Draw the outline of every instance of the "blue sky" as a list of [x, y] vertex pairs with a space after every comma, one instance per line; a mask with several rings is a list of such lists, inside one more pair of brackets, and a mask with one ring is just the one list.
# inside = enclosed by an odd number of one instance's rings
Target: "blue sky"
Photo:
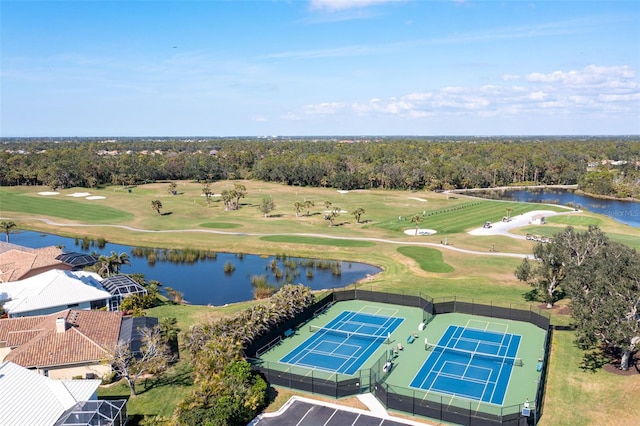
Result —
[[640, 1], [462, 1], [356, 0], [166, 1], [0, 1], [1, 36], [0, 136], [233, 136], [312, 135], [590, 135], [640, 134]]

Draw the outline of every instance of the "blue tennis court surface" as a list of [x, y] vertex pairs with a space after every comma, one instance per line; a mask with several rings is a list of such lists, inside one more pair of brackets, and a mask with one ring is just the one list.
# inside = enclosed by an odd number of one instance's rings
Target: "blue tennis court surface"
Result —
[[448, 327], [437, 345], [433, 346], [429, 356], [410, 384], [411, 387], [495, 404], [502, 405], [514, 366], [521, 365], [521, 360], [516, 357], [521, 338], [519, 335], [455, 326]]
[[353, 374], [359, 370], [362, 365], [385, 341], [392, 332], [403, 322], [403, 318], [349, 311], [343, 311], [340, 315], [331, 321], [324, 327], [319, 329], [309, 338], [280, 360], [280, 362], [314, 369], [318, 369], [343, 374]]

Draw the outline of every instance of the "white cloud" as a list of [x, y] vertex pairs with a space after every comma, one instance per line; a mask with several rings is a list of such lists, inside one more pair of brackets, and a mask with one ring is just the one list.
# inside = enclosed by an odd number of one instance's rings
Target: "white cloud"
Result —
[[544, 100], [547, 96], [547, 94], [545, 92], [541, 91], [530, 92], [529, 98], [532, 100]]
[[365, 8], [374, 5], [378, 5], [386, 3], [396, 2], [401, 0], [311, 0], [310, 5], [311, 9], [331, 11], [329, 12], [358, 8]]
[[384, 98], [372, 98], [367, 101], [348, 104], [336, 102], [328, 102], [304, 106], [304, 114], [353, 114], [373, 117], [390, 116], [414, 119], [436, 116], [463, 116], [486, 117], [526, 115], [555, 115], [578, 116], [582, 114], [603, 117], [612, 112], [636, 114], [640, 107], [640, 85], [635, 78], [635, 70], [628, 66], [614, 66], [608, 67], [591, 65], [580, 70], [558, 71], [546, 74], [542, 73], [529, 73], [525, 79], [525, 84], [517, 85], [487, 85], [479, 87], [446, 86], [433, 91], [414, 92], [399, 96]]
[[315, 104], [305, 106], [305, 113], [310, 114], [334, 114], [343, 109], [344, 109], [345, 105], [341, 103], [335, 102], [324, 102], [326, 103]]
[[572, 85], [582, 85], [605, 84], [618, 81], [631, 79], [635, 77], [635, 72], [630, 66], [613, 66], [609, 67], [590, 65], [581, 70], [572, 70], [567, 72], [561, 71], [556, 71], [548, 74], [536, 73], [531, 73], [526, 76], [527, 81], [545, 83], [560, 83]]

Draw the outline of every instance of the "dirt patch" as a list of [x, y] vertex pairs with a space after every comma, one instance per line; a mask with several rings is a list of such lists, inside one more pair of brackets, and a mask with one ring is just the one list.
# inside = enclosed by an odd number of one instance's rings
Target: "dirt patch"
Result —
[[541, 311], [545, 311], [557, 315], [570, 315], [571, 313], [571, 309], [569, 306], [565, 305], [555, 305], [551, 308], [547, 308], [547, 305], [545, 303], [537, 305], [537, 306]]
[[603, 366], [603, 370], [609, 373], [621, 376], [632, 376], [640, 374], [640, 352], [636, 352], [636, 353], [629, 363], [629, 370], [619, 370], [620, 361], [618, 358], [610, 363]]

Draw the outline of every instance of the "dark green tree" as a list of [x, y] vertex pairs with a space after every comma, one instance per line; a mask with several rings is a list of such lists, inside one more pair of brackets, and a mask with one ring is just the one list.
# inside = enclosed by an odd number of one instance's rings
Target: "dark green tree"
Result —
[[537, 292], [541, 300], [547, 304], [547, 308], [551, 308], [562, 296], [561, 286], [564, 282], [566, 277], [565, 255], [566, 256], [565, 246], [559, 241], [552, 243], [539, 243], [534, 246], [534, 260], [530, 262], [526, 257], [515, 271], [515, 276], [521, 281], [525, 282], [533, 287]]
[[567, 278], [564, 287], [571, 300], [572, 314], [577, 326], [577, 341], [584, 348], [594, 348], [605, 347], [620, 354], [620, 369], [627, 370], [632, 355], [640, 346], [640, 255], [636, 250], [617, 242], [612, 242], [598, 227], [590, 227], [586, 232], [576, 232], [571, 227], [555, 237], [553, 244], [562, 244], [566, 248], [567, 270]]

